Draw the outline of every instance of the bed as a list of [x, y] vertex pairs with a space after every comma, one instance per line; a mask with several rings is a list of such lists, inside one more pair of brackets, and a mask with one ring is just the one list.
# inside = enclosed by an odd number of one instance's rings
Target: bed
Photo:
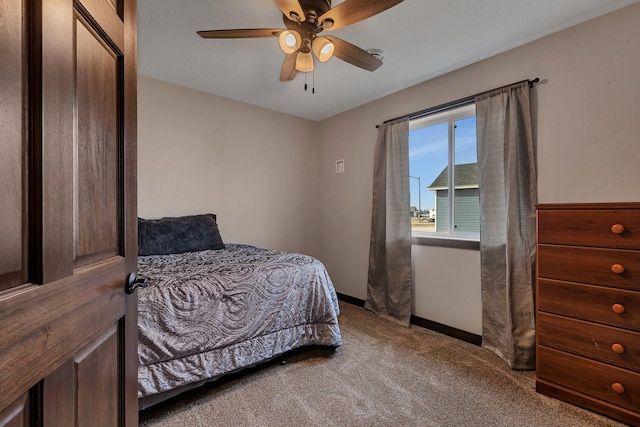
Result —
[[335, 348], [342, 344], [338, 320], [339, 309], [335, 290], [326, 270], [320, 261], [307, 255], [263, 249], [244, 244], [223, 244], [214, 214], [154, 220], [139, 219], [139, 256], [138, 275], [147, 279], [148, 287], [138, 291], [139, 370], [138, 393], [141, 410], [191, 388], [306, 346], [324, 346]]

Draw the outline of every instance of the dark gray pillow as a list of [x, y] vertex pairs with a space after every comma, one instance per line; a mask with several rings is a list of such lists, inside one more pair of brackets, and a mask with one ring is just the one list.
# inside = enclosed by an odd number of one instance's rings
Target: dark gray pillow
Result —
[[199, 251], [213, 249], [224, 249], [224, 244], [220, 235], [215, 215], [211, 214], [176, 217], [166, 217], [154, 220], [138, 218], [138, 255], [142, 256], [153, 255], [159, 255]]

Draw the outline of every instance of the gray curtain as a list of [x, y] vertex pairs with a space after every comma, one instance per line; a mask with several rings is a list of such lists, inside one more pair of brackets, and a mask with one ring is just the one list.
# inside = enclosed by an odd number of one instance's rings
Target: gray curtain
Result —
[[408, 119], [381, 125], [375, 153], [373, 188], [373, 203], [370, 244], [367, 296], [365, 307], [383, 317], [408, 327], [410, 323], [412, 302], [411, 238], [408, 141], [409, 127]]
[[529, 87], [527, 81], [504, 89], [480, 96], [476, 100], [481, 223], [481, 240], [480, 244], [483, 323], [482, 342], [483, 347], [492, 350], [507, 362], [512, 369], [535, 369], [535, 306], [534, 302], [535, 264], [535, 205], [537, 201], [537, 182], [530, 110]]

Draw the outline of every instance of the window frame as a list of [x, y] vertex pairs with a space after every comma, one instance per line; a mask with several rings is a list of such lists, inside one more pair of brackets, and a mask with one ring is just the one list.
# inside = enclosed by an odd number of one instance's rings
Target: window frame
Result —
[[430, 232], [412, 231], [412, 244], [430, 246], [475, 250], [480, 250], [480, 235], [475, 233], [471, 234], [463, 232], [455, 232], [451, 229], [454, 225], [455, 206], [455, 122], [464, 119], [476, 116], [475, 100], [471, 99], [465, 103], [452, 105], [445, 109], [441, 109], [415, 118], [411, 118], [409, 122], [409, 132], [427, 127], [444, 123], [448, 123], [448, 187], [450, 195], [448, 199], [449, 207], [448, 217], [449, 232]]

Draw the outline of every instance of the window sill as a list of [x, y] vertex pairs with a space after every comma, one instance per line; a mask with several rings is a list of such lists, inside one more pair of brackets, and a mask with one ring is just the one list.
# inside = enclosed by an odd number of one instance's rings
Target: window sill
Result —
[[412, 236], [412, 245], [430, 246], [439, 247], [444, 247], [457, 249], [476, 250], [480, 250], [480, 242], [476, 238], [468, 237], [453, 237], [450, 235], [438, 236], [414, 233]]

